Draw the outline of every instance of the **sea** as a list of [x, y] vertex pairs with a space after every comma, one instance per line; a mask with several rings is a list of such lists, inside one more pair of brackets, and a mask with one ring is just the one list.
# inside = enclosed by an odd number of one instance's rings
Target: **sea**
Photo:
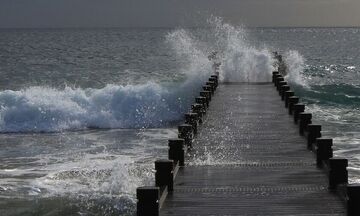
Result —
[[[217, 59], [220, 63], [220, 82], [270, 82], [274, 64], [273, 52], [277, 51], [283, 56], [288, 72], [286, 79], [306, 106], [306, 111], [313, 113], [313, 122], [322, 125], [322, 136], [334, 139], [334, 155], [349, 159], [349, 182], [360, 184], [360, 28], [248, 28], [242, 25], [232, 25], [217, 17], [210, 17], [204, 27], [148, 28], [13, 29], [0, 29], [0, 215], [136, 215], [136, 187], [154, 184], [154, 160], [167, 157], [167, 140], [177, 137], [177, 126], [183, 122], [183, 115], [194, 101], [203, 83], [213, 71], [212, 62], [207, 56], [217, 51]], [[197, 165], [230, 163], [219, 154], [188, 162]], [[244, 162], [239, 158], [238, 163]]]

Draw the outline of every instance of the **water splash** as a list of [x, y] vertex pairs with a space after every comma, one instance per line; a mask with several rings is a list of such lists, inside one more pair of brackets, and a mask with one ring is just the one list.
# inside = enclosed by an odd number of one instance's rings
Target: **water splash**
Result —
[[284, 60], [287, 67], [288, 74], [284, 78], [291, 84], [299, 85], [304, 87], [308, 87], [308, 84], [304, 75], [303, 74], [305, 66], [305, 62], [304, 58], [298, 51], [294, 50], [289, 50], [291, 51], [287, 51], [284, 55]]
[[224, 22], [220, 17], [211, 17], [208, 21], [216, 38], [216, 41], [213, 46], [213, 49], [219, 51], [221, 64], [220, 79], [225, 82], [270, 82], [273, 69], [274, 60], [271, 52], [267, 49], [259, 49], [253, 46], [247, 39], [247, 34], [245, 28], [241, 26], [233, 26]]
[[31, 87], [18, 91], [7, 90], [0, 92], [0, 132], [51, 132], [67, 130], [75, 130], [89, 128], [140, 128], [163, 127], [182, 119], [182, 114], [187, 110], [201, 86], [211, 72], [211, 62], [207, 59], [207, 55], [197, 48], [197, 41], [192, 38], [190, 33], [184, 30], [175, 30], [167, 35], [166, 40], [183, 66], [179, 72], [185, 76], [183, 81], [174, 80], [172, 83], [162, 84], [152, 82], [136, 85], [108, 85], [101, 89], [86, 89], [66, 87], [62, 90], [41, 86]]

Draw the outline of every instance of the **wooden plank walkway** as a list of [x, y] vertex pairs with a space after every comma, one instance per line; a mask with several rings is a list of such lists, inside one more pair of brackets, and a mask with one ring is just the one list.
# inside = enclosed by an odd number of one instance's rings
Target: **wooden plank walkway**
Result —
[[[190, 162], [185, 167], [180, 169], [174, 183], [174, 192], [169, 193], [159, 215], [346, 215], [345, 206], [337, 195], [328, 191], [328, 179], [324, 171], [316, 168], [315, 155], [306, 149], [306, 138], [299, 136], [298, 127], [293, 123], [293, 119], [289, 114], [272, 83], [262, 84], [225, 84], [219, 85], [193, 145], [193, 149], [188, 154], [186, 162]], [[200, 164], [194, 163], [201, 158], [208, 158], [207, 162]]]

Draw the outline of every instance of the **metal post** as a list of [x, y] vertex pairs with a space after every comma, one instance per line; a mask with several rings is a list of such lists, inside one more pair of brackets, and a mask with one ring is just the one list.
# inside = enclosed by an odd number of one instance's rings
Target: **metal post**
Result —
[[164, 160], [159, 160], [155, 161], [155, 171], [156, 169], [155, 176], [155, 183], [158, 188], [159, 186], [161, 191], [166, 185], [168, 187], [168, 191], [173, 191], [173, 165], [174, 161], [173, 160], [169, 160], [163, 159]]
[[137, 203], [137, 216], [144, 216], [151, 215], [158, 216], [159, 214], [159, 208], [160, 188], [158, 187], [153, 187], [147, 186], [145, 187], [138, 187], [136, 191]]
[[185, 147], [185, 140], [183, 139], [169, 139], [168, 142], [169, 149], [168, 152], [168, 156], [169, 160], [173, 160], [175, 163], [178, 162], [179, 162], [179, 166], [184, 166], [185, 156], [184, 145]]
[[326, 161], [333, 157], [333, 148], [332, 150], [333, 141], [332, 139], [318, 138], [316, 140], [316, 159], [317, 165], [318, 167], [322, 167], [323, 163], [323, 161]]
[[329, 189], [336, 189], [337, 185], [342, 184], [347, 184], [348, 182], [348, 170], [347, 172], [348, 161], [347, 159], [337, 158], [330, 158], [329, 161], [330, 170], [329, 171]]

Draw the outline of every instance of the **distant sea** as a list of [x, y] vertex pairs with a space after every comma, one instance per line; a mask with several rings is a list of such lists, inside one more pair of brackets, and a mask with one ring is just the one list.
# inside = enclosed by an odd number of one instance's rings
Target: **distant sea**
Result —
[[[272, 50], [280, 52], [288, 66], [289, 74], [286, 78], [307, 106], [307, 110], [313, 114], [314, 122], [323, 125], [323, 135], [334, 139], [335, 155], [349, 159], [350, 182], [360, 182], [360, 28], [246, 28], [229, 25], [217, 18], [209, 19], [209, 26], [205, 28], [187, 28], [79, 29], [0, 29], [0, 215], [133, 215], [135, 211], [135, 189], [139, 186], [153, 184], [153, 163], [156, 158], [164, 158], [167, 154], [167, 140], [177, 136], [176, 127], [181, 121], [206, 77], [212, 72], [212, 64], [207, 57], [212, 51], [218, 51], [218, 59], [222, 62], [220, 76], [222, 81], [254, 82], [269, 81], [273, 66]], [[215, 164], [228, 163], [221, 160], [221, 155], [213, 155], [206, 163]], [[189, 161], [195, 164], [203, 161]]]

